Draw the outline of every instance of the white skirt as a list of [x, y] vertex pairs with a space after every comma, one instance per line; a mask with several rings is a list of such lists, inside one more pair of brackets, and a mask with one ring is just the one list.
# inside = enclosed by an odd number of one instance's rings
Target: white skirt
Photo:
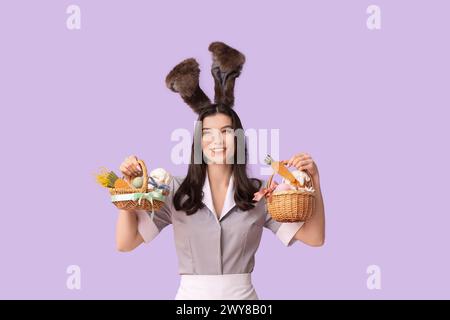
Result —
[[181, 279], [179, 288], [175, 298], [175, 300], [258, 300], [258, 297], [252, 284], [251, 279], [251, 273], [245, 274], [235, 274], [213, 275], [181, 275]]

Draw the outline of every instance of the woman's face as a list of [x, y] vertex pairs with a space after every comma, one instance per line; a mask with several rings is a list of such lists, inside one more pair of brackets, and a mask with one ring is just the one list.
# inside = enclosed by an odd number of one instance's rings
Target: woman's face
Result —
[[231, 118], [224, 114], [218, 113], [204, 118], [202, 126], [202, 147], [203, 153], [206, 159], [204, 160], [209, 164], [231, 164], [234, 158], [234, 130], [233, 130]]

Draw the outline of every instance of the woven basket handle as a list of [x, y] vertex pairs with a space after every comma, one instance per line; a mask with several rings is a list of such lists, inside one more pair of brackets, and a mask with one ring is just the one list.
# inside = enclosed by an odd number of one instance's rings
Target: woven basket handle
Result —
[[140, 165], [142, 169], [143, 173], [143, 182], [142, 186], [139, 190], [143, 193], [146, 193], [148, 188], [148, 175], [147, 168], [143, 160], [138, 160], [138, 162]]
[[[305, 186], [309, 187], [313, 187], [314, 189], [314, 185], [313, 180], [311, 176], [306, 170], [301, 170], [306, 173], [310, 179], [310, 181], [305, 181]], [[271, 185], [273, 178], [276, 173], [275, 171], [270, 177], [267, 182], [266, 187], [267, 189]], [[289, 162], [286, 160], [279, 161], [285, 165]]]
[[268, 189], [271, 184], [272, 181], [275, 173], [273, 173], [268, 180], [266, 184], [266, 188]]

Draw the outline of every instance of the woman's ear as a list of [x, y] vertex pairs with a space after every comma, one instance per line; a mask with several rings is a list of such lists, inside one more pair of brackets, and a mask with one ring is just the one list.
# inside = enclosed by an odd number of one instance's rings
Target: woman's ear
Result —
[[213, 61], [211, 70], [215, 83], [215, 103], [227, 105], [230, 108], [234, 106], [234, 91], [235, 79], [240, 75], [243, 65], [245, 62], [245, 56], [235, 49], [222, 42], [214, 42], [209, 45], [209, 50], [212, 54]]
[[182, 98], [192, 109], [197, 115], [204, 107], [210, 107], [211, 101], [199, 86], [199, 76], [200, 72], [199, 65], [195, 59], [190, 58], [183, 61], [174, 67], [166, 77], [166, 86], [171, 90], [179, 93]]

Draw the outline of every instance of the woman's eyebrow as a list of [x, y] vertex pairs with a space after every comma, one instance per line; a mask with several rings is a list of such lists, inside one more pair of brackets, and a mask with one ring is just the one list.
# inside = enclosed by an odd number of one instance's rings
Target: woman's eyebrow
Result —
[[[222, 126], [221, 130], [227, 128], [232, 128], [232, 126], [231, 125], [227, 125], [223, 127]], [[213, 128], [204, 128], [206, 127], [202, 128], [202, 130], [210, 130]]]

